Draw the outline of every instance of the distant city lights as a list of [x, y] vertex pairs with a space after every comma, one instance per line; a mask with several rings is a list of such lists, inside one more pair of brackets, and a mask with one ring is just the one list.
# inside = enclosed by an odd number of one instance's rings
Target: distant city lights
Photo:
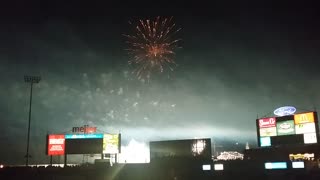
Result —
[[234, 151], [223, 151], [225, 152], [221, 152], [221, 154], [216, 158], [219, 160], [243, 160], [244, 156], [244, 155], [238, 152]]

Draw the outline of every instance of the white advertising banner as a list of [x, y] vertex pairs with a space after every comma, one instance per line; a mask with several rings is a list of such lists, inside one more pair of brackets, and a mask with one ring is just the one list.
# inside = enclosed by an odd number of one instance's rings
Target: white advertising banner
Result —
[[299, 134], [312, 133], [316, 132], [315, 123], [305, 123], [303, 124], [296, 124], [295, 126], [295, 130], [296, 134]]
[[277, 131], [276, 127], [271, 127], [267, 128], [260, 128], [260, 137], [264, 137], [269, 136], [267, 137], [273, 136], [277, 136]]
[[306, 144], [317, 143], [317, 140], [316, 133], [306, 133], [308, 134], [304, 134], [304, 143]]

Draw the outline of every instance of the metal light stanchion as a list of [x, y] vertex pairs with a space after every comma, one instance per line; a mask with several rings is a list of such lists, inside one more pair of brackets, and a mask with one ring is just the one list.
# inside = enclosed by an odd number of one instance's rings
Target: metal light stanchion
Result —
[[29, 148], [30, 136], [30, 132], [31, 116], [32, 100], [32, 96], [33, 84], [38, 83], [40, 82], [41, 78], [40, 76], [24, 76], [24, 80], [26, 83], [30, 83], [30, 95], [29, 110], [28, 127], [27, 141], [26, 156], [25, 154], [26, 162], [26, 166], [30, 165], [29, 164], [29, 158], [31, 157], [29, 153]]

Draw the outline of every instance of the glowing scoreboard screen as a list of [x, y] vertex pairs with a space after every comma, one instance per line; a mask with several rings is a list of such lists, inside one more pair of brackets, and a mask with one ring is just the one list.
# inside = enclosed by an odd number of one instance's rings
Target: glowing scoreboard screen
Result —
[[318, 126], [317, 112], [307, 112], [303, 113], [291, 115], [276, 117], [261, 118], [256, 120], [257, 130], [258, 143], [259, 147], [264, 147], [281, 145], [288, 144], [310, 144], [318, 142], [318, 137], [317, 135], [319, 131]]

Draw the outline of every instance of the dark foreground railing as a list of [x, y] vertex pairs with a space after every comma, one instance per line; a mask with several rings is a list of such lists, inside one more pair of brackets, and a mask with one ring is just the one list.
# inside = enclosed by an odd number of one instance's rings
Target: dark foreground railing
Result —
[[148, 164], [117, 164], [111, 167], [107, 165], [88, 165], [68, 167], [63, 168], [59, 167], [5, 167], [0, 170], [0, 179], [3, 180], [27, 179], [56, 180], [202, 180], [200, 179], [207, 180], [211, 179], [218, 180], [240, 180], [244, 179], [249, 180], [287, 180], [301, 180], [305, 179], [312, 180], [320, 180], [320, 169], [297, 169], [275, 170], [265, 170], [258, 165], [252, 162], [240, 161], [235, 161], [225, 162], [225, 170], [221, 171], [216, 171], [213, 169], [206, 171], [202, 171], [202, 162], [193, 162], [185, 160], [164, 160], [155, 162]]

